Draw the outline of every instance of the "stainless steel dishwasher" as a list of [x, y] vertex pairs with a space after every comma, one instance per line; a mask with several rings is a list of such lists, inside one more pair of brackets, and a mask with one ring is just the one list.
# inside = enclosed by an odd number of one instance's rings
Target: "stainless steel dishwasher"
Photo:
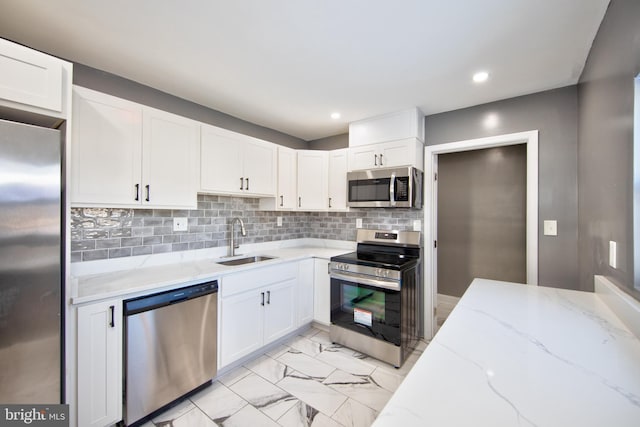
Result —
[[125, 332], [125, 424], [130, 425], [136, 423], [210, 381], [217, 373], [217, 300], [218, 282], [214, 280], [209, 282], [124, 301]]

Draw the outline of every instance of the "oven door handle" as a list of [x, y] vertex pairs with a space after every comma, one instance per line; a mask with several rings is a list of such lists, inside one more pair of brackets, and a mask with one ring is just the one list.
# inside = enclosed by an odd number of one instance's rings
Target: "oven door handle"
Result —
[[362, 284], [374, 287], [387, 289], [396, 291], [400, 291], [401, 287], [400, 282], [391, 280], [377, 279], [370, 276], [356, 273], [351, 273], [345, 274], [340, 272], [332, 271], [330, 275], [330, 278], [340, 279], [343, 280], [358, 284]]

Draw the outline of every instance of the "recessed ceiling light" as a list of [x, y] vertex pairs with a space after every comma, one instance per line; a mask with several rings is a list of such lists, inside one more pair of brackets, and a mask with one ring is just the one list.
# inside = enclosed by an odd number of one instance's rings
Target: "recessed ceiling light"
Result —
[[330, 117], [335, 120], [340, 118], [341, 117], [340, 113], [336, 112], [332, 113], [331, 113]]
[[487, 72], [483, 71], [479, 72], [478, 72], [473, 75], [473, 81], [477, 83], [485, 82], [488, 79], [489, 75]]

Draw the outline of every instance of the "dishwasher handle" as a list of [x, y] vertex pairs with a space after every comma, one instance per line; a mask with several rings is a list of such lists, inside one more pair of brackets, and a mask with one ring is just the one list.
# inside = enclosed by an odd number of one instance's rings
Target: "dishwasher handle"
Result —
[[124, 315], [129, 316], [151, 310], [161, 307], [179, 303], [192, 299], [218, 292], [218, 280], [213, 280], [181, 288], [132, 299], [124, 301]]

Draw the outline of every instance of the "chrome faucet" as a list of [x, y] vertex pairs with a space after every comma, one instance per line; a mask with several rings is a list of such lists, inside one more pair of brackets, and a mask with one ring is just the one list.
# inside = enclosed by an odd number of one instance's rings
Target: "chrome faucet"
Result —
[[235, 239], [235, 223], [239, 221], [240, 227], [241, 235], [246, 237], [246, 232], [243, 221], [238, 217], [234, 217], [231, 222], [231, 234], [230, 241], [229, 256], [235, 256], [235, 249], [239, 247], [239, 244], [236, 244]]

